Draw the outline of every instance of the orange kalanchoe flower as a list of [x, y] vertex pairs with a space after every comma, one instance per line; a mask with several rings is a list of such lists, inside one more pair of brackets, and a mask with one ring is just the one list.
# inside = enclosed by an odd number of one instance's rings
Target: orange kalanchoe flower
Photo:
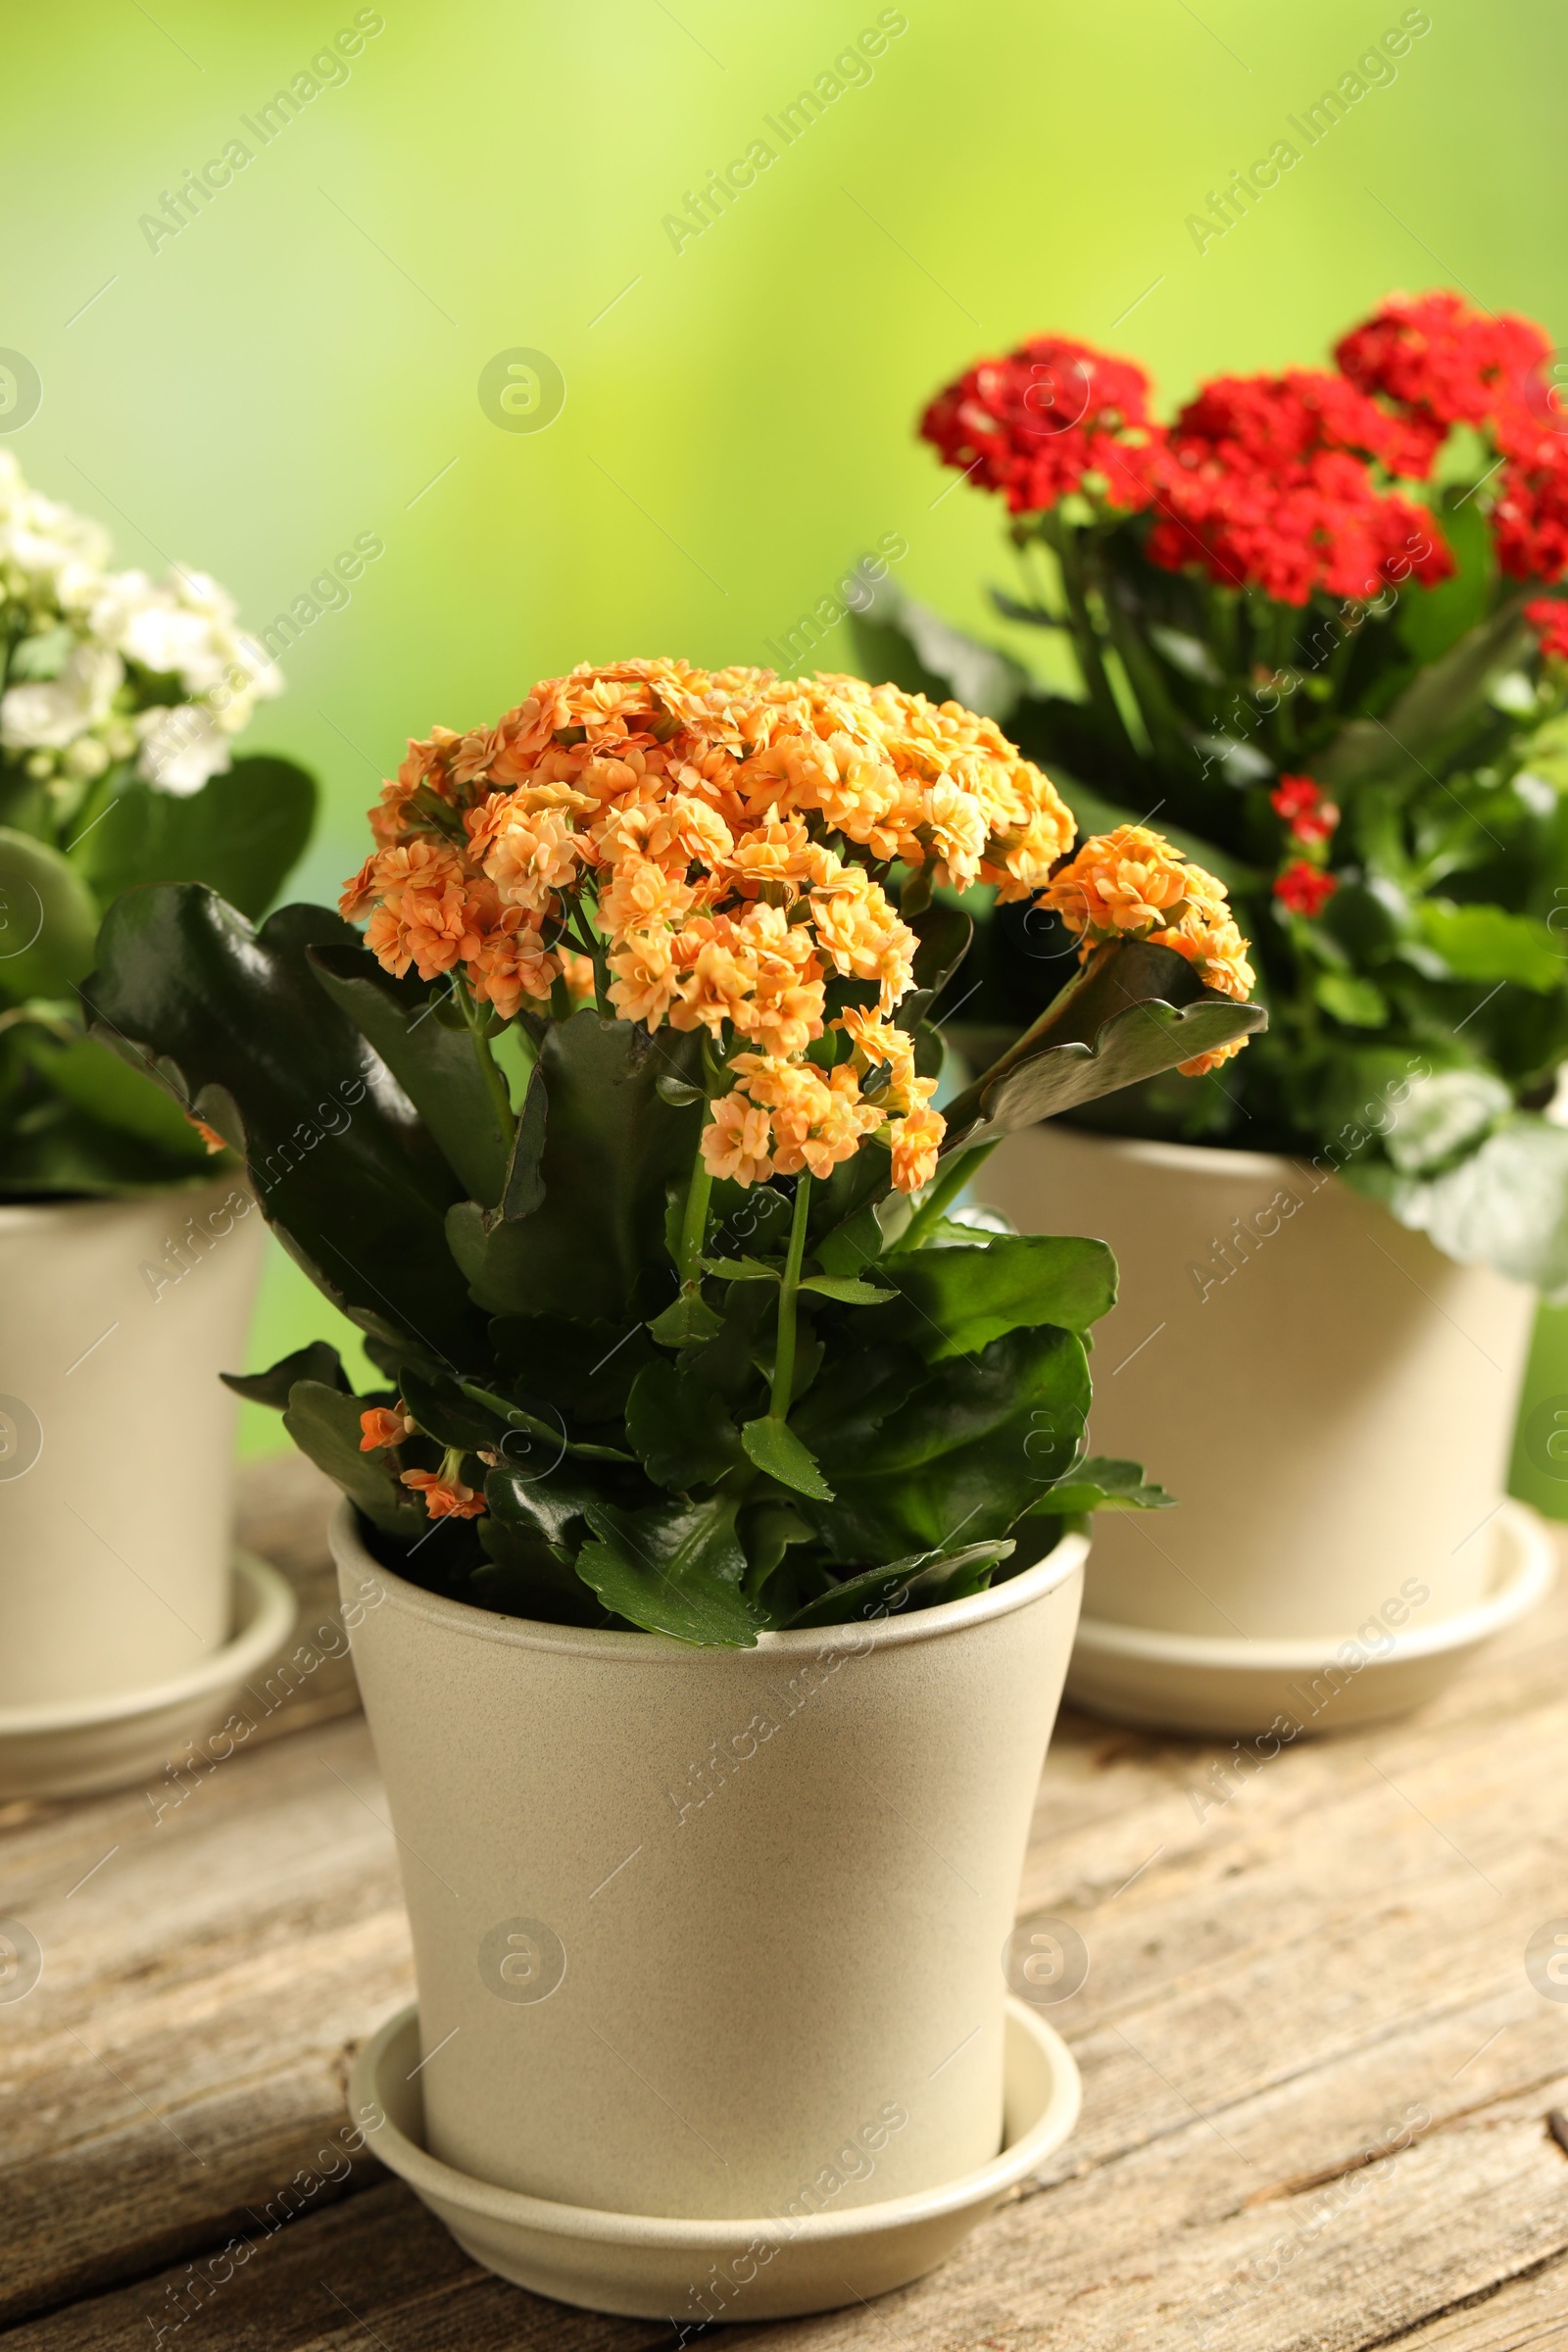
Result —
[[369, 1451], [397, 1446], [416, 1429], [416, 1424], [401, 1406], [396, 1410], [378, 1406], [366, 1409], [360, 1416], [362, 1434], [360, 1451]]
[[458, 1479], [449, 1479], [439, 1473], [420, 1470], [411, 1470], [401, 1473], [401, 1484], [422, 1495], [430, 1519], [449, 1517], [465, 1519], [482, 1516], [487, 1509], [484, 1497]]
[[[1249, 999], [1256, 977], [1248, 957], [1249, 944], [1234, 920], [1223, 883], [1185, 857], [1161, 836], [1140, 826], [1123, 826], [1088, 842], [1055, 875], [1042, 899], [1081, 940], [1081, 958], [1104, 940], [1142, 938], [1172, 950], [1194, 964], [1206, 987], [1243, 1003]], [[1235, 1056], [1249, 1041], [1245, 1038], [1177, 1065], [1181, 1076], [1204, 1076]]]
[[226, 1151], [228, 1147], [224, 1138], [206, 1122], [191, 1114], [186, 1114], [188, 1123], [202, 1139], [207, 1151], [211, 1154]]
[[462, 734], [439, 728], [410, 752], [370, 816], [378, 848], [341, 897], [345, 916], [368, 919], [367, 944], [389, 972], [460, 976], [469, 995], [510, 1019], [527, 1000], [543, 1005], [563, 978], [574, 1002], [593, 996], [591, 950], [604, 955], [608, 1007], [624, 1020], [741, 1040], [750, 1068], [718, 1110], [703, 1147], [712, 1168], [745, 1184], [805, 1168], [825, 1174], [866, 1135], [915, 1115], [916, 1126], [895, 1144], [895, 1180], [904, 1184], [942, 1131], [924, 1081], [865, 1102], [855, 1068], [825, 1076], [800, 1059], [824, 1031], [829, 981], [874, 982], [885, 1018], [911, 989], [915, 937], [883, 886], [895, 861], [960, 889], [985, 880], [1005, 900], [1029, 898], [1072, 842], [1073, 820], [1050, 782], [995, 725], [958, 706], [839, 675], [788, 682], [763, 669], [699, 670], [680, 661], [654, 660], [579, 669], [542, 683], [492, 727]]

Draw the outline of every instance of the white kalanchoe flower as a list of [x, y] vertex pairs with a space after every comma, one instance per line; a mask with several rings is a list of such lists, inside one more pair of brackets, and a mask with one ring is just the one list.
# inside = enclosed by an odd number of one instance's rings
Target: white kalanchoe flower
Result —
[[141, 744], [135, 772], [141, 779], [177, 798], [197, 793], [213, 774], [226, 771], [230, 764], [229, 745], [214, 713], [202, 704], [186, 703], [172, 707], [160, 707], [140, 712], [133, 721]]
[[56, 679], [24, 682], [11, 688], [0, 700], [0, 746], [9, 751], [64, 749], [109, 717], [115, 695], [124, 680], [123, 666], [117, 652], [89, 640], [76, 643]]
[[[0, 750], [23, 756], [29, 773], [88, 782], [113, 761], [136, 756], [138, 775], [158, 788], [181, 797], [230, 765], [229, 740], [247, 725], [258, 703], [283, 692], [283, 674], [258, 643], [239, 629], [234, 601], [210, 575], [177, 565], [169, 579], [158, 582], [138, 567], [112, 573], [110, 536], [100, 523], [29, 489], [13, 453], [0, 448], [0, 604], [22, 609], [24, 637], [39, 641], [34, 668], [59, 667], [55, 677], [24, 676], [0, 699]], [[150, 679], [174, 680], [184, 698], [172, 707], [149, 704]], [[70, 648], [61, 662], [56, 643]]]

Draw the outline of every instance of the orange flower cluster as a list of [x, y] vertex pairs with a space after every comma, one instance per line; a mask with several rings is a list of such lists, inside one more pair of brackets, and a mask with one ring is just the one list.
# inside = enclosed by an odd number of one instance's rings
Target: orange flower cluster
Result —
[[[838, 675], [792, 682], [751, 667], [708, 673], [675, 660], [580, 667], [540, 685], [493, 727], [416, 742], [370, 816], [378, 847], [339, 902], [350, 920], [368, 915], [367, 943], [392, 973], [461, 974], [472, 996], [509, 1019], [525, 1001], [548, 1002], [559, 978], [582, 995], [601, 956], [610, 1004], [623, 1020], [740, 1038], [735, 1088], [718, 1102], [703, 1147], [710, 1167], [744, 1184], [806, 1168], [824, 1174], [867, 1134], [887, 1129], [896, 1182], [909, 1190], [927, 1179], [944, 1128], [891, 1016], [911, 986], [915, 940], [883, 888], [895, 861], [958, 888], [989, 882], [1005, 901], [1032, 897], [1072, 843], [1073, 820], [1049, 780], [987, 720], [957, 706]], [[827, 1025], [826, 987], [834, 976], [876, 985], [876, 1012], [845, 1016], [854, 1056], [827, 1075], [799, 1058]]]
[[[1193, 961], [1206, 987], [1245, 1003], [1256, 982], [1248, 957], [1249, 945], [1234, 920], [1223, 884], [1189, 860], [1161, 836], [1140, 825], [1123, 825], [1089, 842], [1057, 871], [1042, 899], [1081, 940], [1080, 957], [1085, 959], [1094, 946], [1114, 939], [1148, 939]], [[1202, 1076], [1233, 1057], [1248, 1041], [1244, 1038], [1179, 1065], [1181, 1075]]]

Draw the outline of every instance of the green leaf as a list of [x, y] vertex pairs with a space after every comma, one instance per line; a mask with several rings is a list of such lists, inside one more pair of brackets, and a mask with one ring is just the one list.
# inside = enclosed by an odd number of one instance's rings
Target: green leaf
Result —
[[824, 1296], [838, 1303], [853, 1305], [881, 1305], [894, 1302], [899, 1295], [896, 1291], [870, 1284], [853, 1277], [818, 1275], [802, 1279], [799, 1289]]
[[824, 1479], [810, 1451], [787, 1423], [768, 1415], [746, 1422], [741, 1431], [741, 1440], [747, 1455], [755, 1465], [781, 1484], [821, 1502], [832, 1502], [833, 1492]]
[[1412, 1082], [1383, 1144], [1389, 1158], [1403, 1175], [1431, 1175], [1455, 1156], [1477, 1147], [1513, 1108], [1512, 1093], [1501, 1080], [1485, 1070], [1460, 1068], [1438, 1071]]
[[835, 1561], [857, 1565], [921, 1548], [940, 1551], [961, 1539], [982, 1542], [1005, 1536], [1043, 1488], [1071, 1467], [1087, 1419], [1091, 1391], [1083, 1344], [1075, 1335], [1052, 1328], [1013, 1331], [990, 1343], [978, 1355], [948, 1359], [879, 1423], [872, 1446], [863, 1443], [850, 1419], [838, 1433], [802, 1411], [801, 1421], [811, 1424], [822, 1469], [837, 1494], [832, 1506], [808, 1499], [802, 1507]]
[[785, 1630], [829, 1626], [880, 1619], [913, 1605], [925, 1608], [967, 1596], [988, 1587], [995, 1566], [1014, 1552], [1014, 1542], [1004, 1540], [978, 1544], [946, 1553], [921, 1552], [851, 1578], [802, 1607], [786, 1621]]
[[177, 1159], [119, 1127], [107, 1126], [63, 1102], [38, 1107], [47, 1115], [30, 1115], [25, 1127], [13, 1127], [0, 1159], [0, 1197], [59, 1196], [119, 1197], [165, 1191], [174, 1184], [203, 1182], [203, 1173], [182, 1156]]
[[1376, 779], [1406, 783], [1428, 774], [1448, 750], [1461, 746], [1488, 714], [1488, 692], [1494, 680], [1515, 665], [1530, 644], [1530, 632], [1521, 619], [1521, 598], [1515, 593], [1493, 614], [1469, 630], [1413, 679], [1380, 719], [1356, 718], [1344, 726], [1325, 750], [1313, 757], [1313, 773], [1322, 786], [1338, 794]]
[[484, 1361], [485, 1323], [469, 1304], [445, 1238], [444, 1215], [459, 1191], [452, 1170], [358, 1028], [326, 997], [308, 958], [311, 948], [359, 944], [349, 925], [323, 907], [294, 906], [275, 912], [259, 931], [207, 888], [186, 884], [139, 889], [115, 903], [99, 936], [100, 967], [81, 990], [95, 1037], [164, 1084], [179, 1102], [242, 1141], [253, 1186], [270, 1221], [313, 1280], [364, 1329], [439, 1362]]
[[433, 1016], [430, 987], [412, 976], [401, 982], [387, 974], [365, 948], [328, 945], [310, 951], [309, 959], [325, 994], [368, 1041], [416, 1107], [469, 1197], [489, 1207], [500, 1201], [507, 1177], [510, 1140], [502, 1133], [492, 1100], [481, 1076], [468, 1030], [454, 1031]]
[[1423, 667], [1434, 663], [1482, 619], [1496, 572], [1491, 530], [1478, 502], [1472, 495], [1461, 505], [1446, 499], [1440, 516], [1444, 536], [1455, 560], [1455, 574], [1430, 588], [1410, 582], [1400, 595], [1396, 630], [1402, 645]]
[[1442, 958], [1455, 978], [1480, 982], [1509, 982], [1543, 993], [1560, 988], [1568, 978], [1568, 960], [1559, 953], [1545, 924], [1531, 915], [1509, 912], [1495, 906], [1430, 899], [1418, 903], [1416, 914], [1420, 936]]
[[1169, 1070], [1174, 1065], [1266, 1027], [1266, 1015], [1260, 1004], [1241, 1004], [1204, 989], [1193, 965], [1173, 951], [1140, 942], [1108, 944], [1096, 950], [1085, 966], [1013, 1046], [946, 1108], [949, 1150], [961, 1143], [976, 1144]]
[[1049, 1325], [1082, 1334], [1116, 1303], [1117, 1275], [1114, 1257], [1104, 1243], [1095, 1240], [1027, 1235], [979, 1236], [965, 1232], [963, 1244], [898, 1253], [882, 1259], [878, 1273], [897, 1286], [907, 1306], [889, 1326], [886, 1336], [913, 1347], [929, 1363], [977, 1352], [1008, 1331]]
[[583, 1512], [597, 1540], [584, 1544], [577, 1558], [577, 1573], [599, 1593], [606, 1606], [634, 1626], [700, 1645], [754, 1647], [761, 1621], [740, 1590], [747, 1562], [735, 1529], [736, 1498], [716, 1495], [699, 1502], [684, 1498], [630, 1512], [603, 1503], [589, 1503]]
[[698, 1292], [682, 1289], [675, 1300], [646, 1325], [653, 1339], [665, 1348], [682, 1348], [716, 1338], [723, 1329], [723, 1318], [706, 1303]]
[[27, 1028], [22, 1032], [23, 1049], [39, 1076], [56, 1093], [100, 1123], [122, 1131], [168, 1155], [175, 1169], [187, 1174], [209, 1163], [207, 1144], [170, 1096], [155, 1082], [129, 1066], [102, 1045], [82, 1034], [67, 1046], [43, 1030]]
[[714, 1483], [742, 1457], [740, 1435], [720, 1399], [663, 1356], [645, 1365], [631, 1391], [626, 1413], [626, 1436], [650, 1476], [659, 1485], [679, 1490]]
[[474, 1202], [459, 1204], [449, 1222], [450, 1243], [479, 1304], [494, 1314], [556, 1314], [612, 1321], [656, 1309], [668, 1275], [661, 1267], [666, 1182], [688, 1175], [696, 1151], [701, 1107], [669, 1105], [659, 1097], [661, 1075], [690, 1076], [701, 1064], [698, 1039], [663, 1030], [655, 1038], [629, 1023], [605, 1019], [586, 1006], [567, 1019], [548, 1023], [537, 1065], [549, 1106], [539, 1169], [544, 1195], [540, 1207], [518, 1218], [487, 1216]]
[[1085, 1458], [1056, 1483], [1046, 1490], [1030, 1507], [1029, 1516], [1079, 1515], [1102, 1509], [1163, 1509], [1175, 1506], [1177, 1498], [1155, 1484], [1145, 1481], [1141, 1466], [1131, 1461], [1097, 1456]]
[[543, 1163], [548, 1127], [549, 1098], [544, 1072], [536, 1059], [530, 1070], [507, 1168], [502, 1202], [503, 1215], [509, 1220], [519, 1220], [542, 1208], [546, 1196]]
[[1498, 1125], [1480, 1147], [1448, 1172], [1427, 1181], [1352, 1161], [1343, 1172], [1348, 1183], [1383, 1200], [1401, 1223], [1427, 1234], [1440, 1249], [1462, 1263], [1485, 1263], [1509, 1279], [1543, 1291], [1552, 1302], [1568, 1289], [1568, 1132], [1532, 1113], [1517, 1113]]
[[496, 1317], [490, 1328], [491, 1342], [516, 1401], [531, 1410], [546, 1399], [574, 1422], [623, 1421], [630, 1387], [645, 1363], [654, 1360], [655, 1349], [643, 1326], [577, 1321], [556, 1316]]
[[586, 1514], [591, 1505], [614, 1501], [619, 1491], [611, 1472], [593, 1470], [582, 1462], [565, 1459], [537, 1475], [521, 1464], [503, 1463], [490, 1470], [484, 1486], [488, 1509], [515, 1533], [547, 1546], [561, 1563], [569, 1565], [579, 1543], [588, 1533]]
[[0, 826], [0, 991], [13, 1003], [66, 996], [90, 970], [99, 918], [96, 903], [74, 868], [53, 848], [23, 833]]
[[705, 1272], [728, 1281], [780, 1281], [782, 1277], [782, 1265], [767, 1264], [749, 1256], [704, 1258], [702, 1262]]
[[[236, 1394], [250, 1401], [282, 1411], [287, 1407], [294, 1384], [304, 1381], [342, 1394], [352, 1394], [352, 1388], [336, 1348], [322, 1341], [315, 1341], [285, 1356], [268, 1370], [249, 1375], [220, 1373], [221, 1381]], [[363, 1409], [363, 1400], [357, 1400], [357, 1409]]]
[[1316, 1003], [1336, 1019], [1349, 1027], [1382, 1028], [1389, 1018], [1388, 1003], [1381, 990], [1369, 980], [1346, 972], [1330, 971], [1320, 973], [1313, 982], [1312, 993]]
[[315, 819], [317, 788], [310, 774], [286, 760], [265, 755], [242, 758], [191, 796], [174, 796], [133, 779], [121, 785], [105, 815], [89, 825], [70, 854], [72, 864], [104, 903], [134, 886], [151, 883], [204, 883], [254, 920], [267, 909], [307, 846]]
[[284, 1425], [293, 1441], [350, 1498], [377, 1528], [412, 1544], [428, 1533], [427, 1515], [399, 1486], [387, 1450], [361, 1451], [361, 1399], [310, 1378], [296, 1382], [283, 1414]]
[[874, 585], [868, 598], [850, 617], [859, 672], [874, 681], [886, 680], [909, 692], [920, 692], [936, 704], [955, 699], [979, 714], [1004, 720], [1031, 683], [1027, 672], [1008, 656], [964, 634], [888, 580]]

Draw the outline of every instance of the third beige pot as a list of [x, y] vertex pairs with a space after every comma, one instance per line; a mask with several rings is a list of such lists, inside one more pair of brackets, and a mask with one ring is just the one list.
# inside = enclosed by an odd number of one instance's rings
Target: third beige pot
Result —
[[1109, 1138], [1052, 1124], [1010, 1137], [984, 1168], [976, 1189], [1024, 1231], [1090, 1234], [1109, 1242], [1121, 1269], [1118, 1306], [1095, 1331], [1093, 1450], [1135, 1457], [1178, 1497], [1180, 1508], [1156, 1515], [1102, 1514], [1086, 1590], [1085, 1620], [1223, 1642], [1303, 1637], [1333, 1646], [1368, 1622], [1429, 1627], [1484, 1601], [1535, 1296], [1483, 1267], [1459, 1265], [1336, 1178], [1273, 1155]]

